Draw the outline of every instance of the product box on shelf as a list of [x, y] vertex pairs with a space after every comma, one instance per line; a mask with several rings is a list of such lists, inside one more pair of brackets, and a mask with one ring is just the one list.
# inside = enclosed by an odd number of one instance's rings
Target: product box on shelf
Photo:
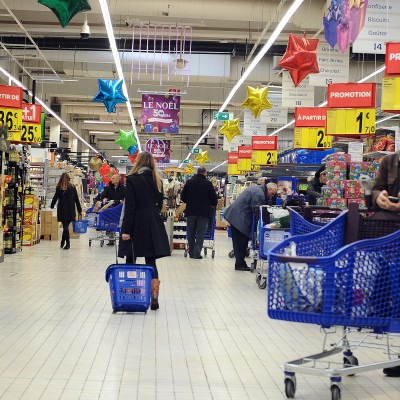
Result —
[[37, 222], [37, 210], [35, 209], [26, 209], [24, 210], [23, 221], [23, 225], [32, 225]]
[[38, 196], [34, 195], [30, 195], [26, 194], [25, 196], [24, 194], [24, 208], [27, 209], [38, 209], [39, 205], [39, 200]]
[[329, 156], [331, 161], [335, 161], [346, 162], [346, 163], [351, 161], [351, 156], [350, 154], [340, 153], [335, 153]]
[[325, 186], [321, 188], [321, 193], [323, 198], [342, 198], [343, 196], [343, 190], [335, 188], [329, 187], [325, 187]]
[[321, 198], [317, 198], [316, 201], [316, 205], [321, 206], [327, 206], [327, 199], [320, 197]]
[[347, 167], [347, 163], [343, 161], [328, 161], [326, 164], [327, 180], [341, 180], [345, 179], [346, 175]]
[[35, 244], [36, 238], [36, 230], [37, 232], [36, 224], [32, 224], [34, 225], [24, 225], [23, 228], [22, 245], [25, 246], [32, 246]]
[[352, 180], [356, 180], [362, 175], [366, 175], [368, 174], [369, 166], [370, 163], [366, 162], [350, 162], [349, 165], [349, 179]]
[[343, 209], [347, 208], [347, 199], [343, 198], [329, 198], [331, 199], [326, 199], [326, 205], [330, 207]]
[[344, 189], [343, 182], [343, 180], [327, 180], [326, 182], [326, 186], [328, 187], [337, 189], [342, 190]]
[[355, 199], [362, 198], [364, 195], [364, 190], [361, 186], [359, 181], [357, 180], [344, 180], [344, 197], [348, 199]]

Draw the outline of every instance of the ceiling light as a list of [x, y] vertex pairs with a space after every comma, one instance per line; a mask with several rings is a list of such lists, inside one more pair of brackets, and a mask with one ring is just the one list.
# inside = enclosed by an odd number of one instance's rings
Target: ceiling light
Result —
[[89, 131], [89, 134], [94, 135], [113, 135], [116, 133], [112, 131]]
[[108, 121], [92, 120], [84, 120], [83, 123], [88, 124], [108, 124], [110, 125], [115, 123], [112, 121]]

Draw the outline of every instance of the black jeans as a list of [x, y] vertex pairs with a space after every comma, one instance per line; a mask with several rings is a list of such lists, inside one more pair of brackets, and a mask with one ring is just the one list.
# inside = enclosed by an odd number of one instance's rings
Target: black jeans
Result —
[[72, 222], [70, 221], [66, 222], [62, 222], [63, 229], [62, 236], [62, 241], [64, 241], [68, 244], [70, 243], [69, 228], [69, 224]]
[[[153, 279], [158, 279], [158, 272], [156, 264], [156, 259], [152, 257], [145, 257], [145, 262], [147, 266], [152, 266], [154, 271], [153, 275]], [[136, 262], [136, 258], [134, 258], [127, 256], [126, 259], [126, 264], [135, 264]]]
[[189, 249], [189, 257], [199, 257], [203, 247], [204, 237], [206, 232], [209, 219], [208, 217], [196, 216], [187, 216], [187, 237]]
[[247, 267], [245, 259], [249, 240], [249, 238], [233, 226], [231, 224], [231, 228], [233, 247], [236, 260], [235, 265], [236, 268]]

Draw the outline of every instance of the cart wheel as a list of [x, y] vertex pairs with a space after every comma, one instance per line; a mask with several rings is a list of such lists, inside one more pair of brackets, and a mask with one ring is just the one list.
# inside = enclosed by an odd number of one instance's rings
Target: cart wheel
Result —
[[286, 378], [285, 381], [285, 393], [287, 398], [294, 398], [296, 390], [296, 386], [294, 381], [288, 378]]
[[247, 248], [246, 253], [246, 257], [249, 257], [250, 255], [250, 250], [251, 249]]
[[330, 389], [331, 389], [331, 399], [334, 400], [340, 400], [341, 398], [341, 391], [338, 385], [332, 385]]
[[229, 253], [229, 258], [234, 258], [234, 250], [231, 250]]
[[255, 278], [257, 285], [259, 285], [261, 279], [261, 275], [259, 272], [256, 276], [256, 280]]
[[204, 248], [204, 255], [207, 256], [207, 248]]
[[117, 313], [117, 310], [113, 309], [112, 313], [115, 314]]
[[93, 241], [89, 240], [89, 247], [91, 247], [92, 242]]
[[[358, 360], [355, 356], [351, 355], [352, 356], [345, 356], [343, 359], [344, 366], [345, 368], [351, 366], [358, 366], [359, 364]], [[349, 376], [353, 376], [356, 374], [350, 374], [352, 375], [347, 375]]]
[[251, 274], [252, 273], [255, 271], [257, 263], [255, 259], [251, 264], [250, 267]]
[[258, 287], [261, 289], [265, 289], [267, 285], [267, 281], [266, 278], [261, 279], [261, 278], [260, 276], [260, 281], [258, 283]]
[[188, 254], [188, 252], [186, 249], [184, 252], [184, 257], [186, 258]]
[[212, 253], [212, 257], [214, 260], [215, 254], [215, 250], [213, 250]]
[[102, 241], [104, 240], [100, 241], [100, 247], [103, 247], [104, 245], [104, 241]]

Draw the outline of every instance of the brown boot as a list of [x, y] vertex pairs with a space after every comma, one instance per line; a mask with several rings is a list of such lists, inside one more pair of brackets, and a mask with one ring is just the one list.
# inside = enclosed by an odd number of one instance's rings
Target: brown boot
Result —
[[159, 291], [160, 281], [157, 279], [152, 279], [151, 284], [152, 282], [151, 289], [151, 310], [158, 310], [159, 308], [158, 298], [159, 296]]

